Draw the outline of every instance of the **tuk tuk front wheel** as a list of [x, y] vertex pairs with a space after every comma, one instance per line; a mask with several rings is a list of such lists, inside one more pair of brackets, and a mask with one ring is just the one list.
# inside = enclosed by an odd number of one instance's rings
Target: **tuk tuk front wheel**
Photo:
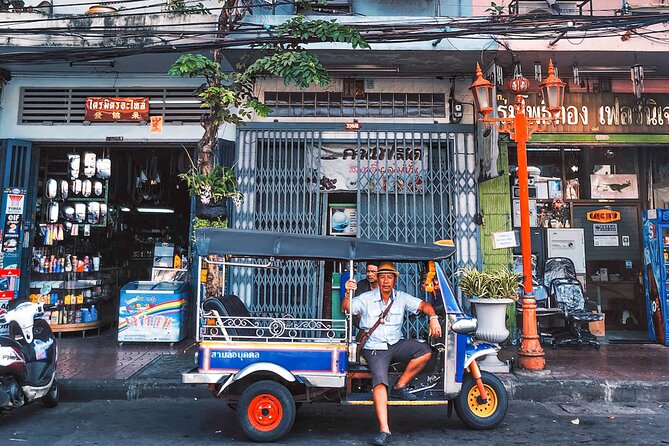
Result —
[[286, 387], [274, 381], [264, 380], [253, 383], [243, 391], [237, 405], [237, 416], [241, 427], [245, 435], [254, 442], [270, 442], [277, 441], [290, 431], [294, 422], [296, 410], [293, 396]]
[[508, 406], [508, 396], [503, 384], [496, 376], [488, 372], [482, 371], [482, 381], [488, 397], [486, 402], [481, 402], [480, 393], [475, 380], [471, 374], [466, 374], [460, 394], [454, 400], [454, 404], [457, 414], [466, 425], [471, 428], [481, 430], [491, 429], [497, 426], [504, 418], [506, 414]]

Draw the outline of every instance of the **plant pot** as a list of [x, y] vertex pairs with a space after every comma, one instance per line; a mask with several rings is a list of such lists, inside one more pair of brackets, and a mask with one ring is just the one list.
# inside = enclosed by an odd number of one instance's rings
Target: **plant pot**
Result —
[[227, 219], [228, 215], [227, 206], [227, 201], [221, 201], [217, 203], [213, 203], [203, 204], [198, 200], [196, 204], [196, 216], [199, 218], [209, 220], [223, 219]]
[[[484, 299], [472, 299], [471, 303], [475, 306], [478, 323], [478, 328], [476, 332], [476, 337], [485, 341], [498, 344], [502, 342], [508, 338], [509, 334], [506, 324], [507, 305], [514, 301], [511, 299], [503, 298], [499, 299], [493, 298], [488, 298]], [[495, 373], [509, 373], [509, 365], [499, 360], [496, 354], [486, 356], [486, 358], [478, 364], [484, 370]]]

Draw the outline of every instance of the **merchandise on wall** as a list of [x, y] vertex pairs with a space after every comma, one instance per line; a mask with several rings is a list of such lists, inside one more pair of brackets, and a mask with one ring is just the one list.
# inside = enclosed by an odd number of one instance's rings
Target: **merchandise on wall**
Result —
[[185, 187], [178, 188], [176, 149], [166, 150], [159, 154], [154, 151], [143, 151], [130, 148], [48, 148], [42, 151], [39, 170], [40, 184], [37, 207], [37, 221], [32, 258], [30, 296], [32, 300], [48, 303], [54, 307], [48, 316], [55, 332], [82, 331], [103, 327], [116, 321], [121, 286], [131, 280], [148, 280], [157, 255], [159, 265], [173, 268], [176, 259], [186, 255], [188, 235], [190, 201]]
[[94, 231], [105, 231], [109, 222], [108, 193], [111, 174], [111, 160], [105, 151], [87, 150], [80, 152], [71, 151], [57, 160], [46, 158], [53, 163], [46, 163], [43, 172], [37, 228], [32, 257], [32, 267], [29, 299], [46, 303], [53, 308], [47, 316], [55, 332], [87, 330], [100, 327], [110, 320], [105, 311], [111, 304], [113, 291], [116, 286], [118, 271], [108, 265], [95, 240], [104, 235]]
[[[556, 142], [548, 144], [544, 142], [527, 148], [528, 163], [533, 167], [530, 195], [533, 230], [542, 228], [548, 241], [542, 248], [540, 240], [532, 240], [532, 251], [543, 257], [561, 255], [571, 257], [579, 268], [589, 298], [606, 316], [606, 333], [611, 335], [614, 343], [620, 338], [645, 340], [642, 330], [646, 321], [646, 305], [639, 285], [641, 249], [639, 215], [642, 204], [645, 175], [639, 164], [643, 149], [618, 147], [614, 145], [578, 145]], [[574, 232], [573, 227], [584, 233], [577, 241], [559, 239], [554, 235]], [[511, 183], [512, 209], [515, 218], [519, 215], [513, 194], [515, 189]], [[516, 152], [512, 149], [508, 152], [511, 167], [515, 162]], [[576, 247], [585, 247], [585, 252], [572, 255], [568, 253]]]

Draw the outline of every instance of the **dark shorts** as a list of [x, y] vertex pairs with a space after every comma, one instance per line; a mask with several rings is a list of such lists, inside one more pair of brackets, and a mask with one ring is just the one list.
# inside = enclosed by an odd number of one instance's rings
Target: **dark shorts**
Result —
[[372, 377], [372, 382], [373, 388], [379, 384], [384, 384], [389, 387], [388, 369], [391, 363], [398, 362], [407, 363], [411, 360], [421, 357], [427, 353], [431, 353], [431, 348], [425, 343], [420, 342], [414, 339], [403, 339], [396, 343], [388, 346], [388, 350], [375, 350], [363, 349], [362, 354], [368, 364]]

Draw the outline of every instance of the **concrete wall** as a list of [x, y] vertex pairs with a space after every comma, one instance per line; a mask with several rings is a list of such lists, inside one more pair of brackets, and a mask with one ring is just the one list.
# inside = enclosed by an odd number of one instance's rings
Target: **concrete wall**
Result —
[[[372, 81], [372, 86], [367, 82], [365, 91], [369, 93], [388, 93], [392, 92], [413, 93], [444, 93], [447, 101], [450, 88], [450, 80], [433, 78], [379, 78], [367, 77], [364, 79]], [[324, 88], [313, 85], [304, 90], [298, 90], [290, 86], [286, 86], [281, 79], [272, 79], [264, 80], [261, 84], [261, 91], [302, 91], [309, 92], [342, 91], [342, 79], [333, 78], [331, 86]], [[473, 115], [470, 95], [468, 88], [471, 82], [469, 79], [457, 79], [456, 84], [455, 98], [464, 103], [464, 114], [461, 124], [473, 124]], [[359, 122], [380, 123], [398, 122], [407, 123], [433, 123], [437, 121], [441, 123], [448, 123], [448, 103], [446, 103], [446, 118], [410, 118], [366, 117], [356, 118]], [[277, 119], [283, 122], [297, 121], [322, 122], [344, 122], [353, 121], [352, 117], [333, 118], [329, 117], [320, 117], [300, 118], [282, 117]], [[272, 121], [276, 118], [271, 116], [267, 118], [256, 118], [255, 121]]]
[[[0, 105], [0, 139], [10, 138], [34, 141], [75, 141], [104, 142], [107, 136], [123, 136], [124, 142], [153, 142], [157, 141], [184, 142], [199, 141], [204, 131], [199, 125], [164, 125], [163, 133], [150, 133], [150, 126], [118, 123], [87, 125], [80, 124], [72, 125], [18, 125], [18, 111], [21, 87], [88, 87], [92, 89], [99, 88], [122, 87], [190, 86], [194, 88], [200, 83], [192, 79], [178, 79], [166, 77], [127, 77], [123, 78], [111, 77], [73, 77], [65, 78], [42, 76], [44, 77], [15, 75], [11, 81], [5, 86]], [[220, 135], [224, 139], [235, 140], [235, 126], [228, 125], [221, 128]]]

